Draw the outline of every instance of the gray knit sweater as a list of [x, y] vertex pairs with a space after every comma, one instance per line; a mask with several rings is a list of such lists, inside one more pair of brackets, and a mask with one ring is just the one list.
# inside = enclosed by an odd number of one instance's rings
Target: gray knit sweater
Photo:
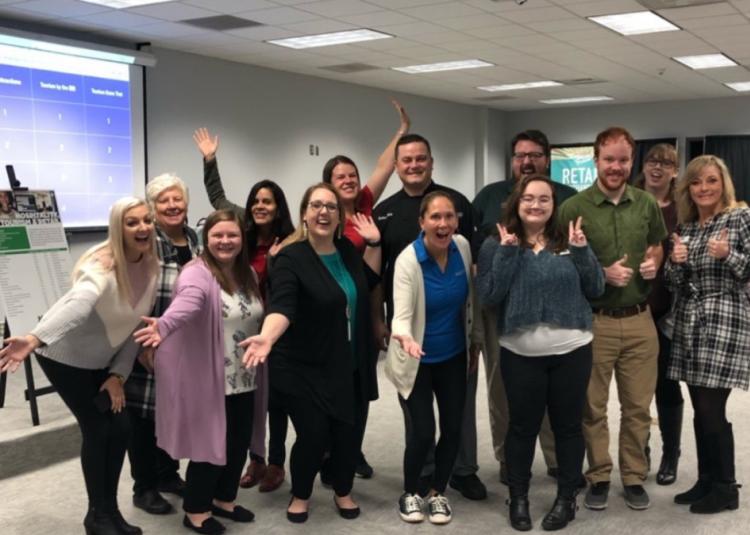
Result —
[[571, 247], [560, 255], [543, 249], [537, 255], [530, 249], [517, 246], [501, 246], [496, 236], [486, 238], [481, 248], [478, 261], [477, 294], [483, 306], [496, 308], [498, 335], [509, 334], [518, 329], [545, 323], [564, 328], [592, 330], [592, 314], [591, 307], [587, 300], [599, 296], [604, 292], [605, 282], [603, 271], [590, 247]]

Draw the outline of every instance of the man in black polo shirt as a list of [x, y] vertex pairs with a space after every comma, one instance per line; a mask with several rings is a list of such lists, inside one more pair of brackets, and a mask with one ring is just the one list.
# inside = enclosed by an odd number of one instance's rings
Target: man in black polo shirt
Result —
[[[383, 322], [377, 335], [381, 342], [387, 335], [386, 325], [390, 324], [393, 314], [392, 290], [395, 261], [401, 251], [416, 239], [420, 231], [419, 222], [419, 207], [424, 196], [433, 191], [447, 191], [453, 199], [459, 220], [458, 232], [473, 244], [475, 227], [472, 205], [464, 195], [450, 188], [436, 184], [432, 179], [433, 160], [429, 143], [425, 138], [416, 134], [407, 134], [399, 140], [395, 148], [396, 170], [403, 184], [402, 190], [382, 201], [375, 209], [373, 215], [381, 234], [383, 261], [383, 286], [387, 315], [387, 323]], [[474, 372], [468, 379], [466, 404], [462, 429], [462, 442], [450, 482], [450, 486], [458, 490], [468, 499], [479, 500], [486, 498], [486, 488], [476, 475], [478, 469], [477, 458], [476, 413], [475, 400], [478, 374]], [[430, 453], [423, 472], [425, 479], [434, 470], [434, 447]], [[379, 311], [382, 318], [382, 306]]]

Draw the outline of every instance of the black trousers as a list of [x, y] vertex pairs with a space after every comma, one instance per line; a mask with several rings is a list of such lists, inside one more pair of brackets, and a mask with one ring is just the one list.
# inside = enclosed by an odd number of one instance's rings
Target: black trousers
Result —
[[403, 469], [404, 473], [404, 491], [413, 494], [418, 490], [420, 474], [429, 450], [435, 439], [436, 428], [433, 407], [433, 396], [437, 400], [439, 415], [440, 437], [435, 448], [435, 470], [433, 476], [432, 487], [440, 493], [444, 492], [455, 463], [461, 440], [461, 427], [466, 397], [467, 379], [467, 357], [465, 351], [445, 361], [433, 364], [420, 364], [414, 386], [408, 400], [398, 395], [406, 420], [406, 428], [410, 430], [406, 440]]
[[269, 393], [268, 419], [269, 431], [268, 456], [268, 464], [271, 464], [284, 467], [286, 458], [286, 452], [285, 445], [288, 428], [288, 415], [284, 406], [283, 399], [277, 399], [272, 389]]
[[503, 348], [500, 361], [501, 371], [506, 391], [509, 410], [509, 425], [505, 445], [505, 452], [509, 486], [512, 493], [525, 494], [528, 490], [537, 438], [545, 412], [547, 410], [554, 437], [559, 472], [558, 479], [558, 494], [564, 496], [574, 496], [580, 478], [585, 450], [582, 428], [582, 418], [587, 389], [592, 367], [592, 351], [590, 343], [567, 354], [537, 357], [521, 356]]
[[179, 462], [171, 458], [167, 453], [157, 446], [155, 432], [155, 422], [151, 419], [143, 416], [142, 409], [128, 409], [132, 430], [128, 446], [128, 456], [130, 461], [131, 475], [134, 482], [133, 487], [133, 493], [138, 494], [148, 490], [156, 490], [159, 483], [178, 477]]
[[315, 477], [320, 470], [326, 452], [330, 452], [330, 466], [334, 491], [339, 496], [345, 496], [351, 493], [357, 457], [359, 453], [357, 433], [355, 426], [332, 417], [310, 400], [283, 394], [277, 391], [273, 394], [282, 399], [296, 432], [296, 439], [291, 451], [290, 460], [290, 467], [292, 483], [292, 496], [306, 501], [311, 496]]
[[226, 502], [233, 502], [237, 496], [239, 484], [252, 435], [254, 392], [243, 393], [225, 396], [226, 424], [226, 465], [221, 466], [205, 462], [189, 461], [186, 474], [186, 486], [183, 504], [183, 509], [188, 513], [204, 513], [211, 510], [213, 499]]
[[73, 367], [38, 355], [38, 361], [42, 369], [78, 422], [82, 435], [81, 462], [89, 503], [89, 507], [104, 511], [113, 511], [117, 509], [117, 489], [127, 446], [130, 427], [127, 411], [116, 414], [111, 411], [102, 414], [96, 409], [93, 400], [109, 374], [108, 369], [92, 370]]
[[657, 329], [659, 345], [657, 381], [655, 393], [657, 411], [659, 407], [676, 407], [683, 404], [684, 402], [679, 382], [667, 378], [666, 376], [670, 358], [671, 348], [671, 340], [664, 335], [661, 330]]

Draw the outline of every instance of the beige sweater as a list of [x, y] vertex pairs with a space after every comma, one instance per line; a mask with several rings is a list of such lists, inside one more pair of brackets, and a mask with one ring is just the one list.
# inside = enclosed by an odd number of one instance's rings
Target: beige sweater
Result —
[[[426, 299], [421, 267], [417, 259], [414, 246], [407, 246], [398, 256], [395, 265], [393, 288], [394, 316], [391, 325], [392, 335], [409, 335], [422, 346], [426, 321]], [[385, 366], [386, 377], [392, 382], [401, 396], [406, 399], [410, 396], [415, 382], [420, 362], [403, 351], [399, 342], [392, 336], [389, 344]], [[467, 349], [472, 345], [481, 345], [483, 338], [479, 306], [475, 306], [475, 296], [472, 275], [471, 253], [468, 241], [462, 235], [454, 235], [453, 240], [459, 250], [464, 264], [469, 290], [469, 296], [465, 304], [464, 319], [464, 328]]]

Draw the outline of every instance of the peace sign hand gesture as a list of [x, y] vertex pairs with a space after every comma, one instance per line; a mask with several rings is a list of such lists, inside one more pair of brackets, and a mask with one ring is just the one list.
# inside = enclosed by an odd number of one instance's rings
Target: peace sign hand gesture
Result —
[[578, 247], [585, 247], [587, 244], [587, 240], [585, 235], [582, 229], [582, 216], [579, 216], [574, 224], [572, 220], [569, 223], [569, 236], [568, 240], [569, 244]]
[[504, 225], [497, 224], [497, 228], [499, 233], [499, 240], [501, 245], [505, 246], [509, 246], [518, 245], [519, 243], [518, 237], [513, 233], [509, 232]]

